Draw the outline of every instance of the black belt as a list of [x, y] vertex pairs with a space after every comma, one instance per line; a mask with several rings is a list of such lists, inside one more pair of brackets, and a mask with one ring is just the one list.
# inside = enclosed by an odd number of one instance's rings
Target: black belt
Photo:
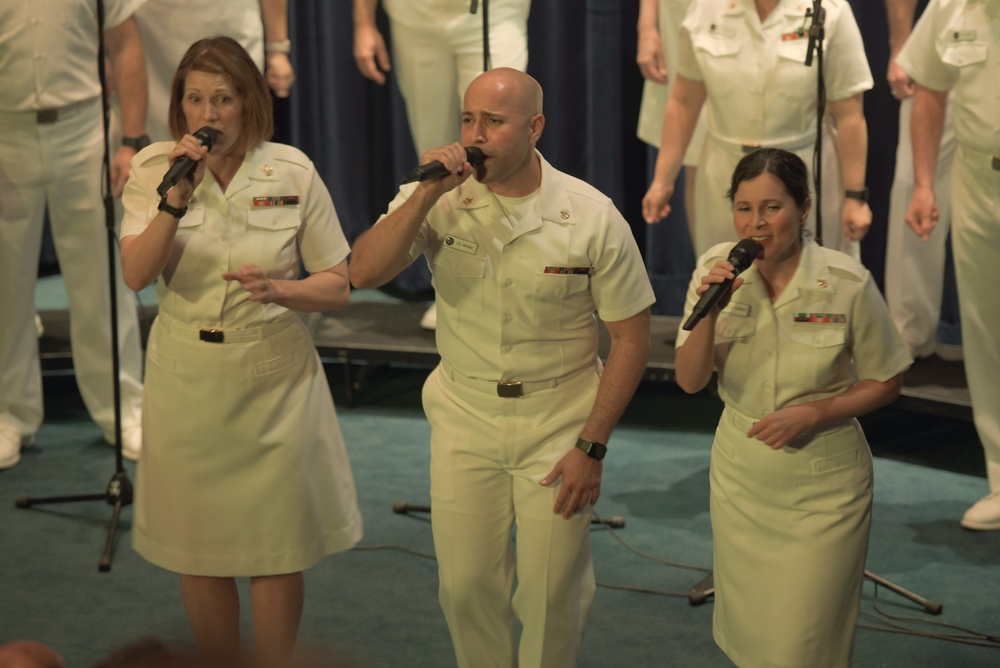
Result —
[[68, 114], [77, 110], [80, 108], [93, 102], [93, 98], [90, 99], [74, 102], [62, 107], [35, 110], [37, 124], [51, 124], [55, 123]]
[[992, 169], [1000, 172], [1000, 154], [992, 156]]

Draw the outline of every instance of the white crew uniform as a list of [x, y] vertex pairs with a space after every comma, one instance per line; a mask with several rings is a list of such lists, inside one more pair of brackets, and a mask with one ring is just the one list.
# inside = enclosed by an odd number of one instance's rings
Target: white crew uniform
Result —
[[[781, 148], [797, 153], [812, 171], [816, 127], [817, 59], [810, 68], [804, 65], [809, 37], [798, 29], [810, 26], [805, 14], [812, 4], [806, 0], [781, 0], [765, 21], [761, 23], [753, 0], [701, 0], [693, 4], [682, 24], [678, 54], [678, 74], [704, 83], [707, 93], [708, 133], [698, 165], [696, 192], [697, 234], [695, 253], [701, 254], [714, 244], [734, 239], [731, 205], [726, 197], [734, 168], [743, 155], [757, 146]], [[858, 26], [846, 0], [825, 1], [824, 73], [828, 100], [843, 100], [874, 86]], [[844, 239], [841, 221], [843, 193], [833, 131], [826, 128], [823, 149], [823, 245], [859, 257], [859, 243]], [[815, 227], [814, 206], [806, 222], [811, 230]]]
[[958, 145], [952, 166], [951, 188], [952, 242], [961, 315], [964, 361], [976, 427], [985, 452], [987, 472], [992, 493], [1000, 491], [1000, 389], [1000, 346], [997, 342], [997, 323], [1000, 316], [1000, 181], [1000, 23], [1000, 0], [931, 0], [896, 60], [908, 75], [923, 86], [938, 91], [951, 91], [954, 130]]
[[[582, 634], [596, 589], [589, 547], [589, 511], [566, 520], [552, 512], [559, 485], [544, 487], [537, 484], [574, 445], [594, 406], [600, 374], [596, 312], [606, 321], [622, 321], [646, 309], [655, 299], [630, 227], [608, 198], [586, 183], [553, 169], [541, 155], [541, 188], [528, 198], [501, 201], [487, 187], [471, 179], [443, 196], [422, 224], [409, 253], [413, 260], [423, 253], [431, 268], [438, 305], [437, 347], [443, 359], [423, 387], [424, 408], [431, 426], [431, 477], [432, 525], [440, 576], [440, 600], [461, 667], [566, 668], [577, 665]], [[499, 396], [498, 381], [522, 383], [523, 397]], [[515, 645], [510, 592], [516, 577], [513, 611], [523, 623], [519, 652]], [[405, 185], [388, 209], [396, 210], [414, 190]], [[512, 524], [517, 523], [516, 554], [511, 539]]]
[[[37, 431], [43, 419], [43, 398], [34, 310], [35, 287], [46, 207], [69, 300], [74, 371], [85, 406], [108, 440], [114, 442], [114, 397], [109, 284], [108, 236], [103, 198], [105, 140], [102, 121], [101, 86], [97, 71], [99, 31], [96, 18], [96, 0], [0, 0], [0, 223], [0, 421], [29, 437]], [[140, 419], [142, 363], [140, 334], [133, 293], [122, 282], [118, 260], [114, 260], [117, 300], [122, 421], [123, 434], [138, 428]], [[143, 0], [105, 0], [105, 28], [114, 28], [129, 18]]]
[[912, 97], [900, 101], [899, 130], [894, 177], [891, 189], [885, 271], [885, 296], [891, 315], [913, 357], [927, 357], [934, 352], [942, 302], [946, 257], [946, 243], [951, 224], [950, 195], [949, 183], [953, 157], [957, 145], [951, 119], [950, 99], [939, 149], [935, 186], [940, 213], [939, 222], [929, 240], [925, 241], [916, 235], [905, 222], [905, 215], [914, 191], [913, 162], [910, 123], [913, 101]]
[[155, 142], [172, 139], [167, 116], [170, 102], [170, 87], [181, 59], [191, 45], [200, 39], [222, 34], [231, 37], [243, 46], [260, 70], [264, 72], [264, 36], [260, 0], [147, 0], [135, 15], [141, 34], [147, 67], [148, 91], [147, 133]]
[[[483, 72], [483, 0], [475, 14], [470, 13], [470, 0], [383, 0], [384, 9], [390, 20], [394, 73], [406, 105], [410, 130], [418, 156], [431, 149], [458, 141], [462, 100], [466, 89], [473, 79]], [[509, 67], [525, 72], [528, 59], [527, 28], [530, 0], [488, 0], [490, 68]]]
[[[208, 169], [178, 227], [166, 267], [157, 283], [159, 313], [149, 336], [143, 419], [145, 440], [138, 473], [133, 543], [138, 553], [156, 565], [185, 574], [208, 576], [257, 576], [300, 572], [328, 554], [349, 549], [361, 539], [362, 527], [352, 475], [326, 376], [308, 330], [297, 315], [277, 303], [255, 303], [238, 281], [224, 281], [222, 274], [252, 263], [261, 267], [272, 279], [297, 279], [300, 259], [308, 271], [318, 272], [338, 265], [350, 252], [328, 192], [309, 159], [296, 148], [266, 142], [249, 152], [224, 193]], [[133, 170], [124, 197], [123, 237], [141, 233], [158, 212], [156, 188], [166, 170], [174, 141], [150, 145], [133, 159]]]
[[[719, 394], [726, 406], [718, 427], [712, 449], [710, 506], [713, 534], [715, 601], [713, 631], [716, 642], [740, 668], [788, 666], [828, 668], [849, 666], [867, 552], [872, 496], [872, 464], [868, 444], [856, 418], [812, 430], [779, 451], [746, 434], [755, 421], [782, 408], [839, 395], [863, 378], [885, 382], [905, 370], [912, 362], [869, 272], [854, 259], [806, 240], [795, 276], [773, 304], [755, 265], [740, 275], [744, 282], [715, 322], [715, 357]], [[733, 248], [731, 243], [716, 246], [700, 258], [689, 287], [684, 320], [691, 314], [703, 276]], [[676, 346], [683, 345], [690, 333], [679, 329]]]
[[[693, 0], [659, 0], [658, 27], [668, 80], [666, 84], [645, 80], [641, 99], [637, 129], [637, 137], [653, 147], [660, 147], [665, 107], [676, 78], [677, 48], [680, 25]], [[703, 144], [707, 126], [706, 115], [703, 109], [683, 159], [683, 165], [695, 166]]]

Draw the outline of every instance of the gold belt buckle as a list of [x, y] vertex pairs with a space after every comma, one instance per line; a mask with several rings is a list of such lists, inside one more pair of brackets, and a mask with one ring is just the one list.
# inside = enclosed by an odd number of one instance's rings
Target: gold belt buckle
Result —
[[201, 329], [199, 332], [199, 340], [212, 343], [224, 343], [224, 332], [220, 329]]
[[505, 381], [501, 381], [497, 383], [497, 393], [500, 398], [515, 398], [523, 396], [523, 390], [522, 383], [518, 381], [513, 381], [509, 382]]

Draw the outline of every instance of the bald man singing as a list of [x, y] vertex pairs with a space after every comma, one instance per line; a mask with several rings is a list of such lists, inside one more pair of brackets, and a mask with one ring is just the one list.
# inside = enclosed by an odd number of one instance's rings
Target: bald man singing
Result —
[[[545, 126], [541, 87], [529, 75], [505, 67], [482, 74], [470, 84], [464, 98], [461, 133], [463, 145], [479, 147], [487, 157], [474, 169], [462, 144], [453, 144], [425, 152], [421, 162], [441, 161], [449, 175], [403, 186], [378, 222], [355, 242], [350, 275], [356, 287], [377, 287], [389, 281], [422, 254], [430, 266], [438, 302], [437, 346], [442, 360], [423, 386], [423, 405], [431, 427], [431, 473], [432, 527], [440, 574], [440, 598], [460, 667], [558, 668], [578, 665], [583, 629], [596, 591], [589, 541], [589, 520], [601, 490], [602, 468], [609, 438], [644, 372], [649, 350], [649, 307], [655, 299], [629, 226], [608, 198], [589, 185], [553, 168], [535, 148]], [[598, 357], [596, 311], [610, 332], [611, 347], [605, 366]], [[519, 644], [514, 636], [514, 614], [524, 625]]]

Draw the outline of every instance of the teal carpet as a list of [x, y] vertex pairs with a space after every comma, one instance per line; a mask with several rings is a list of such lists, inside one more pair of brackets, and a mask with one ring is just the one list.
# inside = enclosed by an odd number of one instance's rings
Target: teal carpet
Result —
[[[125, 508], [109, 574], [96, 570], [112, 508], [104, 502], [66, 503], [16, 510], [15, 497], [102, 493], [114, 470], [113, 454], [83, 409], [71, 375], [46, 375], [47, 418], [34, 448], [25, 451], [21, 464], [0, 476], [0, 643], [26, 637], [56, 647], [72, 668], [92, 666], [117, 648], [148, 635], [179, 643], [191, 642], [176, 577], [143, 561], [130, 547], [131, 507]], [[704, 573], [661, 563], [666, 559], [700, 567], [710, 567], [711, 541], [708, 507], [709, 446], [720, 404], [708, 395], [686, 396], [669, 384], [644, 384], [612, 440], [598, 512], [605, 517], [625, 517], [624, 530], [593, 529], [593, 549], [599, 588], [584, 646], [583, 667], [710, 667], [730, 665], [711, 640], [712, 603], [691, 607], [685, 593]], [[433, 552], [427, 517], [393, 513], [393, 502], [428, 503], [429, 429], [419, 407], [419, 391], [426, 369], [371, 369], [354, 409], [345, 409], [340, 367], [327, 367], [354, 470], [365, 523], [364, 548], [328, 558], [306, 574], [307, 598], [302, 627], [302, 641], [362, 668], [444, 668], [455, 665], [447, 632], [437, 604], [436, 563], [410, 551]], [[941, 617], [931, 617], [909, 601], [880, 588], [879, 605], [889, 613], [938, 620], [1000, 635], [1000, 533], [967, 533], [956, 522], [966, 507], [986, 492], [981, 452], [970, 423], [889, 408], [864, 419], [876, 458], [876, 497], [868, 569], [945, 607]], [[857, 633], [855, 667], [990, 667], [1000, 665], [998, 650], [862, 628]], [[873, 584], [867, 583], [862, 608], [873, 609]], [[657, 561], [628, 550], [616, 537]], [[125, 465], [134, 482], [134, 464]]]

